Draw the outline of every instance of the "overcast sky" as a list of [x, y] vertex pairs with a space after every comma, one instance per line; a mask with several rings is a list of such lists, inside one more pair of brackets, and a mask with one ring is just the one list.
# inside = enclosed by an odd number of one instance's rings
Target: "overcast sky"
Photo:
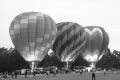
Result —
[[56, 23], [68, 21], [75, 22], [83, 26], [89, 26], [94, 25], [103, 27], [108, 33], [110, 38], [109, 48], [112, 50], [114, 50], [115, 49], [120, 51], [120, 0], [0, 0], [0, 47], [5, 47], [7, 48], [14, 47], [9, 35], [9, 27], [11, 22], [14, 18], [16, 16], [21, 13], [25, 12], [29, 12], [33, 11], [40, 12], [44, 13], [52, 17]]

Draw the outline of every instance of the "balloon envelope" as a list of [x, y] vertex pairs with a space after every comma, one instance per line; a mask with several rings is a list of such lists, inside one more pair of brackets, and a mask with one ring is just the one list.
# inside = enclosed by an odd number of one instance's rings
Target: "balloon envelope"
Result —
[[109, 39], [108, 35], [103, 28], [96, 26], [86, 26], [88, 27], [84, 27], [84, 32], [85, 30], [84, 35], [85, 35], [87, 39], [86, 40], [85, 47], [82, 53], [83, 58], [88, 62], [95, 63], [101, 59], [101, 58], [104, 54], [106, 49], [107, 49], [109, 41]]
[[53, 43], [56, 37], [57, 29], [55, 22], [47, 15], [37, 12], [25, 12], [27, 13], [23, 13], [15, 17], [15, 18], [12, 22], [10, 26], [10, 29], [9, 30], [11, 38], [15, 46], [20, 53], [24, 58], [27, 61], [42, 61], [45, 56]]
[[83, 47], [85, 43], [85, 38], [82, 33], [84, 32], [84, 29], [79, 24], [71, 22], [60, 22], [62, 23], [58, 23], [57, 26], [58, 31], [56, 40], [55, 41], [53, 45], [53, 50], [59, 59], [60, 61], [65, 62], [73, 62], [78, 56], [82, 50]]

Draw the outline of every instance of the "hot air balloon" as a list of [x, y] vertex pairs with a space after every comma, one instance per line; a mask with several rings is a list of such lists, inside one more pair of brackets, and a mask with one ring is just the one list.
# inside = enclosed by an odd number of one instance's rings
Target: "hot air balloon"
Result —
[[53, 44], [56, 37], [57, 29], [57, 27], [55, 23], [51, 17], [45, 14], [37, 12], [26, 12], [24, 13], [23, 13], [15, 17], [13, 21], [12, 21], [9, 29], [10, 35], [11, 38], [13, 43], [15, 46], [15, 47], [29, 64], [30, 64], [32, 70], [36, 67], [39, 62], [41, 62], [46, 55], [52, 44]]
[[96, 63], [99, 61], [104, 54], [107, 48], [108, 48], [109, 38], [107, 33], [102, 27], [94, 26], [86, 26], [88, 27], [84, 27], [84, 32], [85, 30], [84, 34], [87, 38], [86, 39], [85, 47], [81, 55], [82, 55], [85, 60], [91, 64], [89, 65], [93, 68], [95, 68]]
[[69, 68], [70, 65], [69, 64], [73, 62], [78, 56], [82, 50], [85, 43], [85, 36], [83, 34], [84, 30], [81, 25], [77, 24], [78, 23], [68, 22], [62, 22], [57, 24], [57, 28], [58, 32], [57, 33], [57, 37], [52, 47], [53, 50], [56, 55], [61, 62], [66, 63], [66, 68]]

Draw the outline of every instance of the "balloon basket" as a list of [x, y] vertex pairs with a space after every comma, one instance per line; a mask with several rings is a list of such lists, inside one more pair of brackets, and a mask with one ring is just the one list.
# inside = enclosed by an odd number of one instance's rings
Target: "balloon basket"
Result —
[[37, 65], [41, 62], [39, 61], [28, 61], [28, 63], [31, 69], [31, 73], [30, 77], [32, 77], [33, 74], [35, 69], [37, 68]]
[[92, 69], [95, 69], [96, 67], [95, 68], [96, 64], [97, 63], [91, 63], [90, 66]]
[[63, 69], [64, 69], [65, 73], [69, 73], [71, 71], [70, 67], [71, 67], [72, 62], [65, 62], [65, 65]]
[[71, 62], [67, 62], [66, 61], [65, 66], [66, 69], [70, 69], [71, 64], [69, 63]]

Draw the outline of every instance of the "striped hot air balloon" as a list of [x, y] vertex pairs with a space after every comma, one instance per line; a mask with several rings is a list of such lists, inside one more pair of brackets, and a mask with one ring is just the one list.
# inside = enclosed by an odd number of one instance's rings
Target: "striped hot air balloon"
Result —
[[[83, 36], [84, 28], [83, 30], [82, 26], [76, 23], [70, 22], [60, 22], [62, 23], [58, 23], [57, 26], [58, 34], [57, 32], [57, 37], [53, 45], [53, 50], [61, 62], [64, 62], [68, 64], [68, 62], [73, 62], [78, 56], [82, 50], [85, 43], [85, 36]], [[68, 68], [68, 65], [67, 66]]]
[[56, 37], [57, 31], [57, 27], [55, 23], [52, 18], [47, 15], [37, 12], [25, 12], [27, 13], [23, 13], [15, 17], [15, 18], [12, 22], [10, 26], [9, 33], [10, 31], [10, 36], [15, 46], [20, 53], [24, 58], [25, 60], [29, 62], [32, 68], [33, 68], [38, 65], [37, 64], [37, 63], [42, 61], [43, 59], [46, 55], [52, 44], [53, 44]]
[[105, 31], [102, 27], [94, 26], [86, 26], [88, 27], [84, 27], [84, 32], [85, 30], [84, 35], [88, 38], [86, 40], [85, 47], [82, 53], [83, 58], [88, 62], [89, 62], [92, 67], [95, 67], [95, 65], [101, 58], [104, 54], [106, 49], [107, 49], [109, 41], [109, 38], [107, 32], [105, 32]]

